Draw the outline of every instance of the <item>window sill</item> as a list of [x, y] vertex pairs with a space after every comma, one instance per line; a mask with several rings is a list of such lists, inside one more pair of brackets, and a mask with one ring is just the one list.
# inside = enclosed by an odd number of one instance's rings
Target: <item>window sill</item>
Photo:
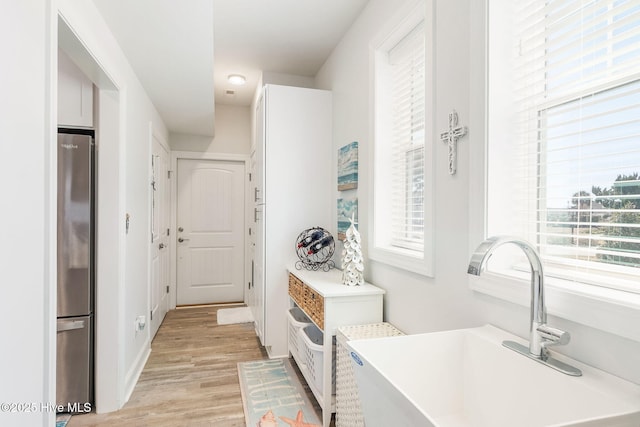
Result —
[[420, 252], [397, 248], [392, 248], [374, 247], [369, 249], [369, 258], [374, 261], [394, 267], [429, 277], [433, 277], [433, 271], [432, 262]]
[[[578, 323], [636, 341], [640, 342], [640, 330], [637, 326], [640, 322], [640, 295], [633, 293], [605, 288], [551, 277], [545, 277], [545, 300], [548, 314]], [[481, 277], [469, 276], [469, 285], [472, 290], [520, 305], [530, 307], [530, 274], [526, 272], [510, 272], [491, 273], [485, 272]]]

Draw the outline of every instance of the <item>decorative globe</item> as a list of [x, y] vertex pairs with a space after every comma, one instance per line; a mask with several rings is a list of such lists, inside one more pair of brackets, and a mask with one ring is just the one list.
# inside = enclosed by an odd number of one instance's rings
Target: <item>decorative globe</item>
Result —
[[296, 243], [296, 251], [297, 255], [300, 260], [295, 265], [297, 269], [317, 270], [321, 269], [327, 271], [336, 266], [332, 259], [335, 249], [335, 242], [333, 236], [326, 230], [320, 227], [313, 227], [305, 230], [299, 234]]

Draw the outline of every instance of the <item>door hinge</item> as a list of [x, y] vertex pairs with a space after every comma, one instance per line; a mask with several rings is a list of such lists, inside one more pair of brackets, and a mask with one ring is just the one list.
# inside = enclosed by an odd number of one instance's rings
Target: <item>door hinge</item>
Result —
[[166, 293], [169, 293], [169, 285], [167, 285], [166, 288]]
[[167, 228], [167, 232], [166, 235], [169, 236], [170, 234], [170, 228]]
[[250, 226], [248, 230], [249, 236], [253, 235], [252, 234], [252, 230]]
[[249, 181], [252, 181], [252, 173], [249, 173]]
[[167, 173], [167, 178], [170, 179], [171, 177], [171, 172], [173, 171], [168, 170]]
[[150, 314], [150, 320], [153, 320], [153, 311], [151, 311]]

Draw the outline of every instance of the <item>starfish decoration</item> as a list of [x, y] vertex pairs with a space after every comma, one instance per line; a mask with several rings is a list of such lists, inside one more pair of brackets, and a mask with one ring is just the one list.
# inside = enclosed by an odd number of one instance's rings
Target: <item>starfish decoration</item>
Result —
[[270, 410], [262, 416], [256, 426], [257, 427], [277, 427], [277, 421], [272, 411], [273, 410]]
[[320, 427], [320, 426], [316, 424], [308, 423], [304, 422], [304, 419], [302, 410], [299, 410], [298, 412], [295, 420], [290, 419], [286, 417], [281, 416], [280, 418], [286, 423], [290, 425], [292, 427]]

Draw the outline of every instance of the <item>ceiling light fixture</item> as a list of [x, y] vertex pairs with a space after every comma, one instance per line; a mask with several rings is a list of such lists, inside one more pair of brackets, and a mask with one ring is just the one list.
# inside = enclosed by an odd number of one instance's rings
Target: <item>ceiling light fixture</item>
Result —
[[228, 76], [228, 80], [230, 84], [237, 85], [241, 85], [245, 84], [246, 80], [247, 79], [243, 76], [238, 74], [232, 74]]

